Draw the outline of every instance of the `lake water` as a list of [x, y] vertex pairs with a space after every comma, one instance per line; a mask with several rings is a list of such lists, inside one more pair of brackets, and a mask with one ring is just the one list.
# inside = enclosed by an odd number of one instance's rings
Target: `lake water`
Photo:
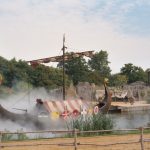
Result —
[[113, 128], [118, 129], [128, 129], [137, 128], [142, 126], [144, 127], [148, 127], [148, 125], [150, 122], [150, 110], [148, 111], [136, 111], [124, 113], [110, 114], [109, 115], [113, 120], [115, 123], [115, 127]]

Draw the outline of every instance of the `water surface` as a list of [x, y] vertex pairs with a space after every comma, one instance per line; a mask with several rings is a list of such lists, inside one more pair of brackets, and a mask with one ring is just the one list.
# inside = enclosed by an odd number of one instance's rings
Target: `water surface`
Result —
[[113, 128], [118, 129], [129, 129], [141, 127], [141, 126], [146, 127], [150, 124], [150, 110], [146, 111], [135, 111], [123, 113], [109, 114], [109, 115], [113, 120], [115, 123], [115, 127]]

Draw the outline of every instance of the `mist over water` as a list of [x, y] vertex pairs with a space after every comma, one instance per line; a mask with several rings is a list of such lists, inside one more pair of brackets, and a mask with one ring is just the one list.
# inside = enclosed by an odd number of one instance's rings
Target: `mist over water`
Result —
[[[49, 100], [54, 100], [54, 94], [53, 95], [51, 90], [51, 92], [47, 91], [43, 88], [39, 88], [37, 89], [33, 89], [29, 91], [23, 92], [18, 92], [17, 94], [15, 93], [4, 99], [0, 99], [0, 104], [7, 110], [14, 113], [19, 114], [28, 114], [32, 116], [32, 117], [38, 118], [38, 119], [44, 128], [41, 129], [45, 129], [54, 130], [56, 129], [58, 130], [60, 129], [64, 129], [65, 125], [65, 123], [61, 120], [60, 119], [56, 120], [51, 120], [50, 115], [49, 115], [46, 117], [37, 117], [38, 115], [38, 114], [35, 108], [36, 106], [36, 99]], [[11, 121], [10, 119], [4, 118], [0, 118], [0, 130], [16, 131], [21, 130], [26, 131], [41, 130], [36, 127], [36, 124], [33, 123], [32, 120], [24, 121], [25, 120], [19, 121]], [[56, 100], [58, 98], [56, 97], [55, 97]], [[27, 112], [25, 111], [26, 109], [27, 111]], [[51, 95], [52, 93], [52, 97]]]

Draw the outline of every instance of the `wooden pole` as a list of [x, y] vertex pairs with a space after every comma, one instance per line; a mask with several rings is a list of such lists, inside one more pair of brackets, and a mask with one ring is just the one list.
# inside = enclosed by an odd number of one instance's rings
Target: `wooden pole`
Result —
[[77, 129], [75, 127], [74, 132], [74, 150], [77, 150]]
[[63, 40], [63, 49], [62, 47], [63, 55], [63, 100], [65, 100], [65, 48], [66, 50], [65, 41], [65, 35], [64, 33]]
[[140, 137], [141, 149], [142, 150], [144, 150], [144, 146], [143, 133], [143, 127], [140, 127], [139, 129], [141, 132]]

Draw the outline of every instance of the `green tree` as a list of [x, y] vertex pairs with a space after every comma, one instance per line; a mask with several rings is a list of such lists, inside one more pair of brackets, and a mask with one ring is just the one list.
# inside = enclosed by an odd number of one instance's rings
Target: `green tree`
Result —
[[109, 66], [108, 66], [110, 62], [108, 60], [108, 53], [105, 51], [102, 50], [96, 53], [95, 54], [88, 62], [89, 65], [92, 70], [99, 72], [99, 75], [103, 77], [109, 77], [111, 72], [111, 70]]
[[4, 81], [4, 85], [5, 85], [11, 88], [12, 87], [17, 76], [17, 68], [15, 66], [16, 61], [17, 60], [13, 59], [9, 61], [8, 62], [4, 67], [3, 69]]
[[88, 74], [87, 81], [90, 83], [95, 83], [97, 85], [102, 85], [104, 80], [104, 77], [101, 76], [98, 71], [89, 71]]
[[12, 60], [8, 61], [3, 61], [3, 63], [6, 62], [6, 64], [1, 66], [4, 78], [4, 85], [9, 86], [7, 87], [12, 87], [19, 81], [23, 81], [27, 82], [28, 78], [28, 74], [27, 74], [29, 71], [31, 67], [24, 61], [18, 60], [20, 61], [16, 61], [16, 60], [14, 57]]
[[[77, 58], [73, 58], [70, 60], [65, 62], [65, 72], [73, 82], [75, 85], [79, 82], [83, 82], [88, 81], [88, 75], [89, 71], [88, 66], [86, 61], [83, 57], [79, 57]], [[60, 63], [59, 62], [58, 67], [61, 67], [62, 69], [62, 63]]]
[[109, 80], [110, 85], [113, 86], [121, 86], [127, 83], [128, 79], [126, 76], [127, 75], [115, 74], [113, 76], [112, 74]]
[[[48, 89], [56, 88], [62, 86], [63, 82], [62, 84], [62, 70], [58, 68], [55, 68], [42, 65], [38, 65], [35, 69], [34, 67], [32, 74], [31, 75], [32, 86], [33, 85], [36, 87], [44, 87]], [[66, 86], [69, 85], [70, 81], [69, 81], [67, 76], [65, 76], [66, 80]]]
[[[18, 84], [20, 82], [19, 87], [25, 85], [30, 85], [36, 87], [44, 87], [48, 89], [52, 88], [56, 88], [62, 86], [62, 69], [45, 66], [40, 64], [36, 67], [34, 68], [27, 63], [27, 62], [21, 60], [17, 61], [14, 57], [13, 59], [9, 61], [5, 59], [2, 57], [0, 57], [0, 74], [3, 76], [4, 80], [2, 84], [4, 86], [12, 88], [12, 86], [14, 90], [17, 90]], [[69, 81], [67, 74], [66, 77], [66, 85], [67, 87], [70, 83], [70, 79]]]
[[3, 82], [2, 83], [3, 85], [7, 85], [7, 80], [6, 75], [8, 71], [8, 63], [9, 63], [5, 58], [1, 57], [0, 58], [0, 73], [3, 77]]
[[131, 83], [137, 81], [141, 81], [145, 82], [146, 80], [146, 74], [142, 68], [137, 66], [135, 66], [131, 63], [127, 63], [129, 64], [125, 64], [124, 67], [121, 68], [121, 73], [122, 75], [126, 75], [128, 79], [128, 83]]

